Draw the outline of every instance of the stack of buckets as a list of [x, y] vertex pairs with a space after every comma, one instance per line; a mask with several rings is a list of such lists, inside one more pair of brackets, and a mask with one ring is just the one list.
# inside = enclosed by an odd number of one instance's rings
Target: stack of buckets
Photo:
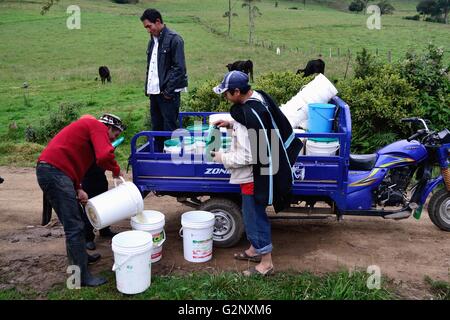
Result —
[[118, 291], [127, 294], [135, 294], [140, 293], [148, 289], [151, 283], [151, 265], [162, 258], [162, 245], [166, 239], [164, 230], [165, 218], [161, 212], [149, 210], [145, 210], [140, 214], [131, 218], [131, 225], [133, 230], [120, 233], [112, 238], [112, 249], [114, 253], [114, 261], [113, 270], [116, 274], [116, 283]]
[[[183, 136], [183, 142], [181, 142], [179, 138], [169, 139], [164, 142], [164, 152], [166, 153], [179, 155], [182, 149], [184, 150], [184, 154], [203, 154], [210, 149], [209, 146], [213, 141], [213, 130], [216, 127], [207, 124], [197, 125], [188, 126], [187, 130], [194, 134], [194, 136]], [[223, 149], [229, 146], [229, 141], [222, 138], [223, 145]]]
[[[332, 133], [332, 125], [334, 118], [335, 108], [336, 108], [334, 104], [317, 103], [311, 103], [307, 105], [309, 110], [308, 125], [308, 133]], [[306, 143], [306, 155], [317, 156], [334, 156], [339, 148], [339, 140], [334, 138], [309, 138]]]

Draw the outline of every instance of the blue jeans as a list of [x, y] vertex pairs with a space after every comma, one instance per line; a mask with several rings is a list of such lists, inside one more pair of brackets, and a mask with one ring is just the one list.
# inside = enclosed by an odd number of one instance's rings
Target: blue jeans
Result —
[[251, 244], [256, 250], [256, 254], [266, 254], [272, 252], [271, 230], [271, 226], [265, 210], [265, 206], [256, 203], [253, 195], [242, 195], [242, 201], [244, 224], [247, 238]]
[[85, 237], [84, 228], [85, 226], [74, 186], [72, 180], [64, 173], [58, 169], [48, 164], [39, 163], [36, 168], [36, 172], [38, 183], [42, 190], [45, 194], [58, 217], [64, 228], [67, 248], [71, 245], [85, 246]]
[[[180, 93], [176, 91], [173, 95], [172, 99], [165, 99], [163, 94], [154, 95], [150, 95], [150, 110], [152, 129], [154, 131], [175, 131], [178, 127], [178, 119], [180, 104]], [[157, 137], [155, 145], [155, 151], [163, 152], [163, 146], [164, 141], [169, 138], [163, 137]]]

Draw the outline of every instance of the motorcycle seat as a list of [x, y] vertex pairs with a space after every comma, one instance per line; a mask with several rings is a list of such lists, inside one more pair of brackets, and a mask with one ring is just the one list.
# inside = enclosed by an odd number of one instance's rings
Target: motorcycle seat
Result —
[[377, 154], [373, 154], [357, 155], [351, 154], [350, 157], [349, 166], [349, 170], [362, 171], [367, 171], [371, 170], [374, 166], [377, 158]]

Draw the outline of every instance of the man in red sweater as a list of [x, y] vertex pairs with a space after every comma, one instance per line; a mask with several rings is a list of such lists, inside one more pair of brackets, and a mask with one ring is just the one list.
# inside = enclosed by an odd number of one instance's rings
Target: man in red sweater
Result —
[[103, 169], [112, 171], [114, 177], [118, 177], [123, 175], [114, 155], [114, 148], [111, 144], [120, 134], [125, 129], [119, 117], [109, 114], [105, 114], [99, 120], [89, 115], [85, 116], [65, 127], [52, 139], [39, 157], [36, 172], [38, 182], [41, 188], [48, 198], [64, 228], [66, 239], [66, 250], [71, 265], [76, 265], [80, 268], [81, 276], [80, 286], [98, 286], [106, 283], [106, 279], [92, 276], [88, 270], [88, 256], [86, 249], [83, 218], [79, 206], [87, 203], [88, 195], [82, 188], [81, 182], [86, 172], [94, 162]]

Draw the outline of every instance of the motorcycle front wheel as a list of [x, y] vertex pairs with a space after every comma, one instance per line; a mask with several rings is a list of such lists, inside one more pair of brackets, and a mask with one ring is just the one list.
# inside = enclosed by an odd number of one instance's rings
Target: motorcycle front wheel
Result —
[[430, 200], [428, 207], [428, 213], [431, 220], [436, 226], [442, 230], [446, 231], [450, 231], [450, 193], [444, 188], [439, 190], [433, 194]]

